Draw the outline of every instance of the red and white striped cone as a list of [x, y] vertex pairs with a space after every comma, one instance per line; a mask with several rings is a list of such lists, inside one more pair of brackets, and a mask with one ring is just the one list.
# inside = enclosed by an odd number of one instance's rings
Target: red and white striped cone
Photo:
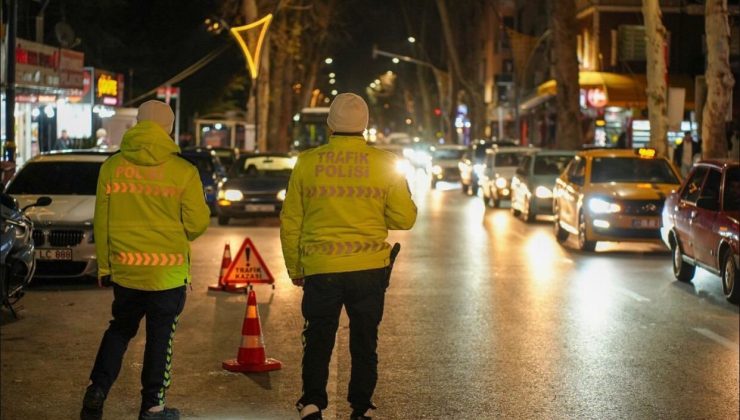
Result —
[[265, 351], [256, 300], [256, 295], [254, 291], [250, 289], [247, 301], [247, 307], [243, 324], [242, 333], [242, 341], [238, 351], [237, 358], [224, 361], [221, 366], [226, 370], [234, 372], [264, 372], [281, 369], [281, 362], [274, 359], [265, 357]]
[[228, 270], [228, 269], [232, 262], [230, 250], [230, 244], [227, 242], [225, 245], [224, 250], [220, 272], [218, 279], [218, 283], [207, 286], [209, 290], [224, 290], [225, 286], [224, 279]]

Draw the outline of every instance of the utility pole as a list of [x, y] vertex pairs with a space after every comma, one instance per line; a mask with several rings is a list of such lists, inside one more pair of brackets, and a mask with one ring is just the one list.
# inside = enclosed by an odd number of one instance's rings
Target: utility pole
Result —
[[5, 147], [9, 143], [15, 144], [15, 118], [14, 114], [15, 106], [15, 67], [17, 20], [17, 16], [18, 0], [9, 0], [9, 10], [7, 35], [6, 74], [6, 100], [5, 115], [6, 132]]

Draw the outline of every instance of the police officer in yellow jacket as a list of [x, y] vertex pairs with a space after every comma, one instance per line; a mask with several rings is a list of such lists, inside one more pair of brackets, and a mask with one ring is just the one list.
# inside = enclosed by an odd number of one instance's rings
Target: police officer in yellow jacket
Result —
[[137, 118], [138, 123], [124, 134], [120, 152], [113, 155], [102, 165], [98, 179], [94, 223], [99, 284], [113, 284], [114, 300], [112, 306], [113, 319], [103, 337], [90, 377], [90, 382], [83, 400], [81, 420], [102, 418], [103, 403], [121, 368], [122, 359], [130, 339], [136, 335], [141, 319], [146, 317], [146, 344], [141, 378], [142, 386], [139, 419], [179, 419], [178, 410], [165, 407], [165, 392], [171, 381], [172, 342], [179, 315], [183, 309], [186, 295], [186, 286], [190, 279], [190, 242], [201, 235], [209, 225], [210, 217], [198, 171], [192, 164], [178, 156], [179, 148], [169, 136], [173, 128], [174, 116], [168, 104], [152, 100], [140, 105]]
[[395, 156], [366, 144], [363, 134], [368, 122], [368, 107], [362, 98], [349, 92], [337, 96], [331, 105], [327, 122], [332, 134], [327, 145], [301, 153], [291, 176], [281, 215], [281, 242], [288, 273], [294, 284], [303, 287], [302, 311], [305, 321], [303, 333], [304, 347], [302, 375], [303, 393], [297, 404], [301, 418], [309, 420], [321, 419], [321, 411], [328, 405], [326, 389], [330, 361], [341, 310], [344, 305], [350, 320], [350, 349], [352, 364], [348, 395], [353, 419], [368, 419], [375, 408], [371, 400], [377, 381], [377, 334], [383, 311], [385, 290], [388, 286], [390, 245], [386, 241], [389, 229], [410, 229], [415, 221], [417, 211], [404, 176], [395, 171]]

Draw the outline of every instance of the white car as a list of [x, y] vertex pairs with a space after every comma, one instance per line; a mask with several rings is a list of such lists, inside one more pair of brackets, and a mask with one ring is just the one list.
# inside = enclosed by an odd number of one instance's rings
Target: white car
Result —
[[512, 179], [522, 158], [538, 151], [540, 149], [529, 147], [494, 147], [486, 150], [486, 156], [484, 166], [479, 180], [481, 188], [483, 192], [483, 200], [486, 205], [494, 208], [500, 205], [501, 200], [510, 200], [511, 196], [511, 185]]
[[87, 276], [97, 276], [97, 265], [93, 232], [93, 221], [97, 180], [101, 164], [109, 157], [112, 152], [87, 152], [81, 151], [45, 154], [38, 156], [26, 163], [9, 183], [6, 192], [17, 199], [22, 207], [35, 202], [39, 196], [48, 196], [52, 198], [52, 204], [47, 207], [32, 208], [27, 213], [34, 223], [33, 236], [37, 263], [35, 277], [40, 278], [69, 278]]

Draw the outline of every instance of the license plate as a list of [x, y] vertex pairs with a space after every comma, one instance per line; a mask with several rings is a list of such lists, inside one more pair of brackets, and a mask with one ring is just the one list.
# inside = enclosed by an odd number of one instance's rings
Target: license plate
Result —
[[275, 206], [270, 204], [247, 204], [244, 209], [248, 212], [274, 212], [275, 210]]
[[632, 222], [632, 227], [635, 228], [656, 228], [660, 227], [659, 224], [659, 220], [657, 219], [633, 219]]
[[72, 260], [72, 249], [35, 249], [35, 257], [40, 260]]

